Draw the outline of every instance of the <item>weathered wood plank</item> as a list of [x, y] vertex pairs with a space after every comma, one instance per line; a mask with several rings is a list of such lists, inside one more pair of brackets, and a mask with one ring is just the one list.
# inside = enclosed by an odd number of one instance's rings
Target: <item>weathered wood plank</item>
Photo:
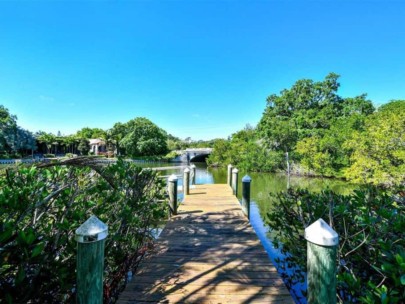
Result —
[[179, 207], [177, 216], [172, 217], [161, 234], [152, 253], [148, 254], [141, 264], [134, 277], [120, 297], [118, 303], [124, 304], [135, 303], [284, 303], [293, 303], [292, 299], [264, 249], [246, 218], [237, 199], [228, 185], [199, 185], [190, 187], [190, 193]]

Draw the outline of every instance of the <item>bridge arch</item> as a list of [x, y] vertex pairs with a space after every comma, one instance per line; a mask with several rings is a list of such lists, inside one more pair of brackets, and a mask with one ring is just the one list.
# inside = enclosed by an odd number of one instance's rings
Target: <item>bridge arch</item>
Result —
[[212, 153], [212, 148], [190, 148], [183, 151], [182, 161], [187, 163], [192, 162], [205, 162], [207, 157]]
[[207, 157], [211, 154], [207, 153], [208, 154], [202, 153], [200, 153], [202, 154], [198, 154], [194, 156], [190, 156], [190, 162], [206, 162]]

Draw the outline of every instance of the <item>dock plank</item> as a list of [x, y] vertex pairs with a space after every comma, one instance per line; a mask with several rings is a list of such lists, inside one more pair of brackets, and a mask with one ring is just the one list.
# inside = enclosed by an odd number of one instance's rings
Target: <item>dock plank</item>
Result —
[[246, 218], [237, 199], [233, 194], [229, 185], [199, 185], [192, 187], [191, 191], [179, 208], [179, 214], [170, 219], [160, 236], [153, 251], [149, 253], [139, 267], [133, 279], [119, 297], [118, 303], [124, 304], [135, 303], [223, 303], [294, 303], [293, 299], [278, 274], [250, 224]]

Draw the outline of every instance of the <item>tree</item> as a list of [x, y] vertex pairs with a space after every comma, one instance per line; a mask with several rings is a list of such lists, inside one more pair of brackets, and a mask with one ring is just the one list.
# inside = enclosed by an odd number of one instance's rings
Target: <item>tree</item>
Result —
[[78, 131], [77, 130], [76, 136], [80, 138], [91, 139], [99, 138], [102, 139], [106, 139], [106, 131], [102, 130], [104, 129], [97, 128], [93, 128], [85, 127]]
[[17, 121], [17, 117], [9, 113], [9, 110], [2, 105], [0, 105], [0, 151], [6, 151], [11, 152], [10, 142], [10, 138], [15, 134], [17, 126], [16, 119]]
[[166, 132], [161, 129], [156, 125], [149, 120], [141, 117], [142, 118], [136, 118], [126, 123], [124, 127], [126, 134], [119, 142], [119, 146], [125, 149], [125, 153], [132, 156], [150, 156], [166, 154], [168, 150], [167, 145], [167, 137]]
[[78, 147], [77, 148], [81, 155], [87, 155], [89, 153], [90, 149], [90, 144], [88, 140], [83, 138], [82, 138], [79, 143]]
[[41, 143], [45, 144], [46, 148], [46, 153], [51, 153], [52, 146], [56, 139], [55, 135], [51, 134], [53, 133], [47, 133], [42, 131], [38, 131], [36, 135], [36, 139]]
[[371, 101], [367, 99], [367, 95], [366, 94], [362, 94], [362, 95], [354, 97], [355, 98], [345, 98], [342, 103], [342, 116], [347, 117], [355, 114], [365, 116], [372, 114], [375, 110], [375, 109]]
[[349, 168], [345, 171], [345, 176], [350, 180], [357, 182], [377, 184], [394, 185], [403, 184], [405, 179], [405, 100], [397, 100], [389, 103], [383, 106], [375, 113], [367, 118], [364, 130], [359, 130], [354, 133], [352, 139], [345, 142], [345, 147], [353, 151], [350, 158], [351, 164]]
[[214, 144], [212, 154], [211, 153], [207, 159], [207, 164], [213, 166], [225, 166], [225, 165], [230, 163], [230, 158], [229, 153], [231, 150], [230, 145], [230, 141], [223, 139], [218, 139]]
[[350, 164], [350, 156], [353, 150], [343, 144], [353, 138], [353, 133], [364, 129], [365, 121], [367, 116], [365, 116], [354, 110], [351, 115], [346, 117], [344, 116], [338, 117], [332, 124], [329, 129], [325, 130], [322, 136], [318, 135], [307, 137], [297, 142], [295, 150], [296, 153], [299, 157], [300, 163], [304, 169], [323, 176], [330, 176], [341, 177], [344, 175], [344, 171]]
[[181, 150], [182, 148], [182, 143], [181, 139], [170, 134], [168, 134], [167, 137], [167, 145], [169, 150], [172, 151], [177, 150]]
[[232, 135], [229, 140], [219, 139], [214, 141], [212, 154], [207, 158], [207, 163], [212, 166], [225, 166], [229, 164], [234, 165], [243, 170], [248, 171], [273, 171], [279, 168], [282, 161], [282, 155], [278, 152], [269, 150], [265, 148], [257, 137], [257, 131], [248, 125], [244, 129], [233, 134]]
[[307, 79], [299, 80], [289, 89], [282, 90], [280, 95], [270, 95], [267, 99], [267, 105], [258, 127], [260, 134], [268, 148], [279, 150], [286, 152], [291, 151], [299, 140], [315, 135], [322, 134], [325, 129], [329, 128], [331, 124], [341, 112], [343, 99], [337, 95], [337, 90], [340, 85], [338, 82], [339, 75], [333, 73], [329, 73], [322, 82], [317, 82]]
[[116, 147], [117, 154], [120, 155], [121, 153], [120, 146], [120, 142], [125, 136], [127, 134], [126, 125], [122, 123], [119, 122], [114, 124], [113, 128], [109, 129], [107, 132], [108, 136], [114, 143]]

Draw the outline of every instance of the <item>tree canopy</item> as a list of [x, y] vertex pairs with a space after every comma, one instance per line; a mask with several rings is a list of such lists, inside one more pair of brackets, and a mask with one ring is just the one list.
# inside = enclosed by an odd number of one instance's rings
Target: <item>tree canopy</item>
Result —
[[[167, 143], [167, 133], [149, 120], [143, 117], [139, 117], [131, 120], [122, 125], [115, 125], [115, 130], [114, 134], [116, 134], [119, 145], [124, 151], [125, 154], [133, 156], [151, 156], [164, 154], [168, 152]], [[123, 138], [119, 140], [120, 136]]]
[[262, 171], [273, 171], [280, 168], [285, 169], [286, 163], [283, 159], [285, 152], [289, 152], [294, 173], [336, 177], [342, 177], [355, 182], [392, 185], [403, 184], [405, 179], [404, 171], [405, 153], [405, 100], [394, 100], [380, 107], [377, 112], [366, 94], [353, 97], [343, 97], [338, 94], [339, 82], [339, 75], [330, 72], [323, 80], [318, 82], [308, 79], [298, 80], [291, 88], [282, 90], [279, 95], [273, 94], [268, 97], [265, 109], [257, 129], [240, 131], [232, 135], [229, 140], [216, 141], [213, 152], [208, 161], [211, 165], [226, 165], [230, 163], [249, 170]]
[[9, 110], [2, 105], [0, 105], [0, 153], [16, 153], [20, 152], [24, 150], [32, 150], [36, 149], [36, 142], [34, 137], [32, 133], [24, 129], [17, 125], [17, 117], [9, 113]]
[[337, 80], [339, 75], [332, 73], [326, 76], [325, 81], [317, 82], [308, 79], [298, 80], [291, 88], [281, 91], [280, 95], [272, 94], [267, 99], [267, 105], [258, 126], [259, 132], [267, 147], [274, 149], [279, 149], [286, 152], [292, 150], [298, 141], [306, 137], [313, 136], [323, 132], [324, 128], [329, 128], [330, 124], [335, 120], [336, 113], [341, 111], [343, 99], [337, 95], [337, 90], [340, 85]]
[[97, 139], [95, 138], [105, 139], [107, 138], [107, 134], [105, 130], [98, 128], [93, 128], [85, 127], [76, 132], [76, 137], [80, 138], [89, 139]]
[[351, 164], [345, 171], [345, 176], [349, 179], [358, 182], [367, 182], [377, 184], [393, 185], [405, 182], [405, 100], [396, 100], [384, 105], [375, 113], [366, 119], [364, 130], [354, 130], [351, 139], [344, 143], [345, 147], [352, 150], [350, 158]]

